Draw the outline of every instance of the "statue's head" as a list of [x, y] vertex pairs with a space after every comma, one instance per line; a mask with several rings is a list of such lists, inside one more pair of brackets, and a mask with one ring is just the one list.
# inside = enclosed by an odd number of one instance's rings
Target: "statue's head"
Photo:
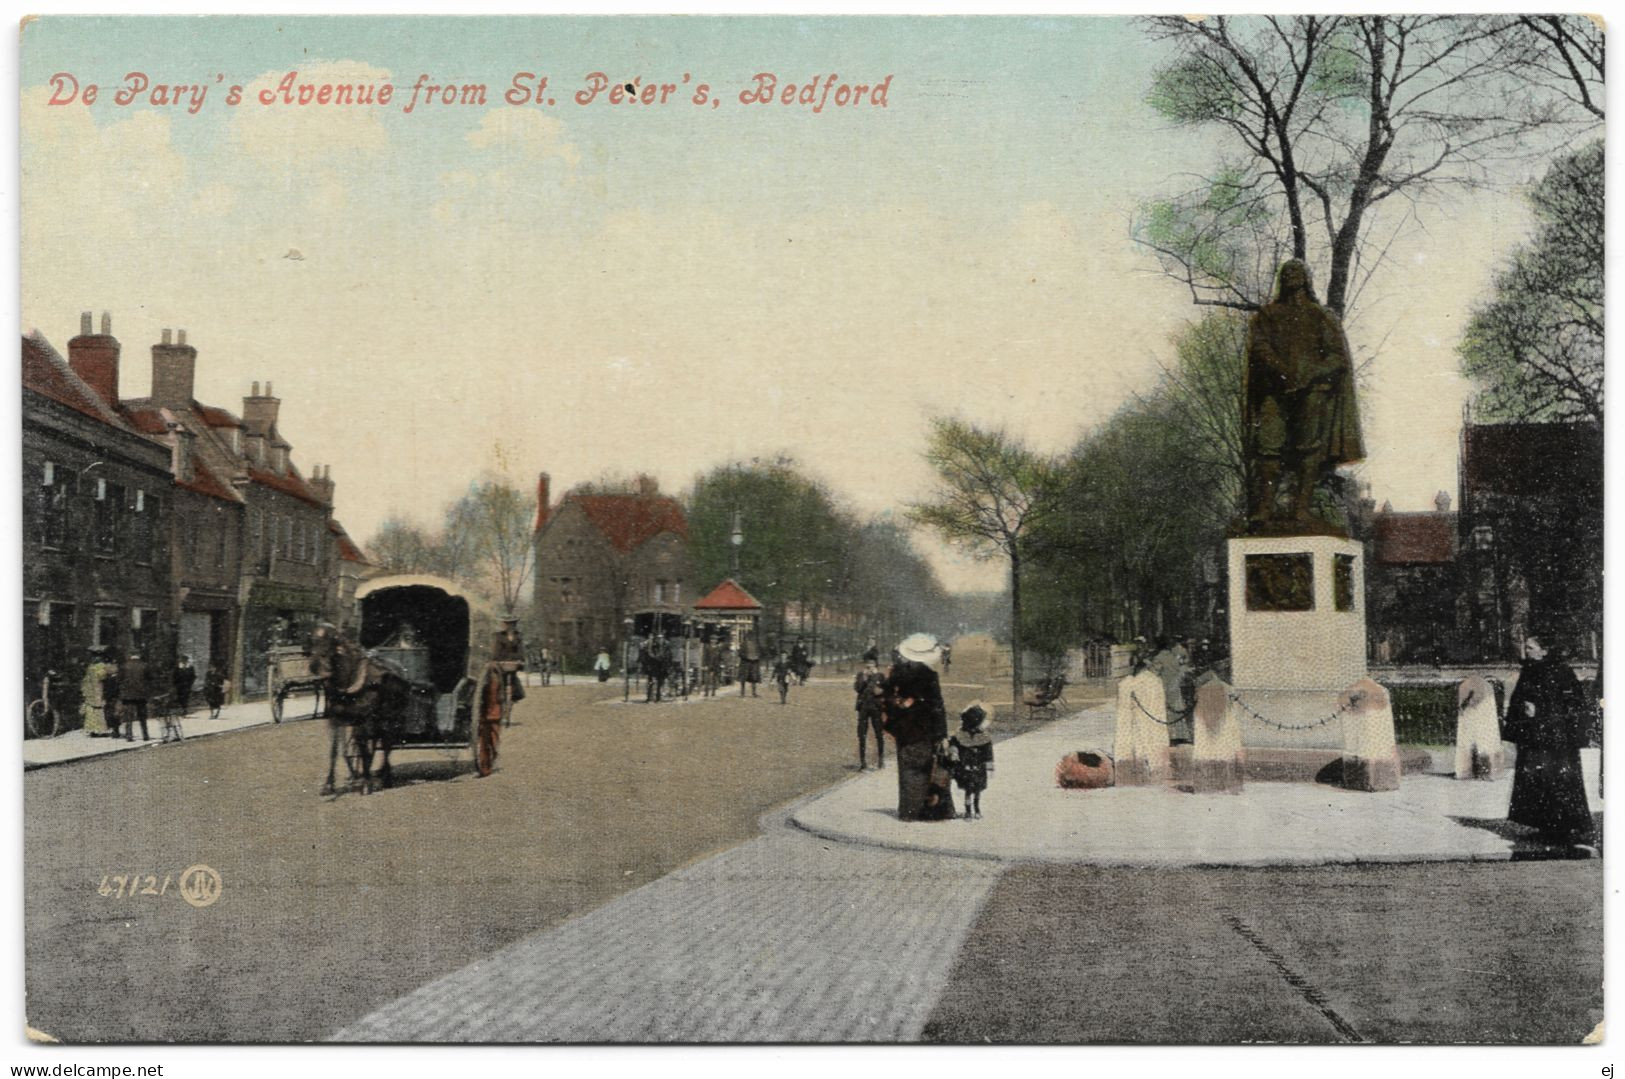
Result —
[[1299, 259], [1288, 259], [1281, 264], [1277, 272], [1275, 302], [1282, 302], [1294, 299], [1301, 295], [1311, 301], [1315, 301], [1312, 285], [1310, 269], [1304, 261]]

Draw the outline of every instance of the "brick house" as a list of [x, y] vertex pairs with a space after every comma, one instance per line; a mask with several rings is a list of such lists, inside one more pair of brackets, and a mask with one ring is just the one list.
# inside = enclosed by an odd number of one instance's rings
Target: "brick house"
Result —
[[1434, 663], [1462, 651], [1458, 630], [1457, 514], [1450, 511], [1450, 497], [1441, 491], [1435, 498], [1435, 510], [1424, 512], [1395, 512], [1387, 504], [1370, 516], [1366, 580], [1368, 632], [1367, 637], [1371, 660], [1380, 664]]
[[654, 479], [640, 476], [636, 491], [601, 493], [589, 489], [570, 491], [554, 506], [550, 501], [550, 476], [542, 472], [538, 486], [538, 510], [535, 531], [534, 623], [546, 648], [578, 665], [588, 661], [601, 647], [618, 655], [624, 622], [633, 612], [656, 611], [682, 613], [694, 598], [687, 545], [687, 520], [677, 500], [660, 494]]
[[171, 527], [175, 499], [169, 452], [139, 431], [117, 400], [119, 345], [104, 313], [100, 333], [94, 333], [87, 313], [65, 359], [38, 333], [22, 338], [22, 491], [23, 689], [25, 701], [37, 695], [46, 670], [56, 670], [55, 700], [70, 727], [79, 724], [79, 685], [94, 649], [113, 660], [138, 649], [157, 667], [173, 662], [173, 648], [162, 627], [173, 618]]

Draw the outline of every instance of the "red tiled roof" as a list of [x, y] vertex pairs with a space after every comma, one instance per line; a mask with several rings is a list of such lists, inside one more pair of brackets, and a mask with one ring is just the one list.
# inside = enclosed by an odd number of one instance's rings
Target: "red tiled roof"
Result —
[[762, 605], [732, 579], [725, 580], [703, 598], [695, 603], [695, 610], [724, 610], [761, 609]]
[[319, 507], [325, 507], [326, 503], [295, 473], [291, 472], [286, 475], [279, 475], [268, 470], [250, 467], [247, 472], [251, 481], [285, 493]]
[[371, 564], [359, 547], [353, 542], [344, 529], [336, 520], [329, 519], [328, 529], [337, 539], [339, 557], [343, 560], [366, 565]]
[[241, 426], [241, 421], [236, 416], [225, 409], [204, 405], [194, 400], [193, 408], [208, 426], [215, 427], [232, 427]]
[[1376, 562], [1387, 564], [1439, 564], [1453, 561], [1456, 553], [1457, 517], [1455, 513], [1423, 512], [1378, 514], [1373, 521]]
[[151, 406], [139, 406], [135, 407], [125, 404], [122, 411], [133, 426], [142, 433], [158, 435], [168, 434], [168, 424], [163, 417], [159, 408]]
[[38, 333], [22, 338], [22, 386], [112, 427], [128, 432], [132, 429], [122, 416], [115, 412], [72, 370], [70, 364]]
[[232, 502], [242, 502], [242, 496], [231, 486], [222, 482], [202, 460], [193, 454], [192, 461], [193, 479], [185, 481], [176, 479], [177, 485], [204, 495]]
[[631, 495], [567, 495], [565, 500], [578, 503], [589, 520], [612, 545], [624, 553], [632, 551], [661, 533], [669, 531], [682, 538], [687, 539], [686, 519], [679, 504], [671, 497]]

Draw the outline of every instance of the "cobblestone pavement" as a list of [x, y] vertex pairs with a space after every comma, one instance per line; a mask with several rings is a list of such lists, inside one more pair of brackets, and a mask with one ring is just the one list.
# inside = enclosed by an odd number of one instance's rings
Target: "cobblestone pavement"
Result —
[[576, 1042], [902, 1042], [918, 1040], [968, 931], [1003, 866], [963, 859], [850, 847], [791, 832], [779, 814], [766, 835], [682, 869], [552, 930], [543, 931], [386, 1005], [333, 1035], [335, 1041]]

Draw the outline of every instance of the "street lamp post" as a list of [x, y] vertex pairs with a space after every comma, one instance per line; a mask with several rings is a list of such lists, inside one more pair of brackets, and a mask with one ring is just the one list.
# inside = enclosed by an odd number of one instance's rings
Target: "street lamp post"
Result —
[[733, 520], [730, 538], [730, 576], [737, 581], [739, 573], [739, 561], [740, 549], [744, 540], [740, 511], [735, 509], [733, 513]]

